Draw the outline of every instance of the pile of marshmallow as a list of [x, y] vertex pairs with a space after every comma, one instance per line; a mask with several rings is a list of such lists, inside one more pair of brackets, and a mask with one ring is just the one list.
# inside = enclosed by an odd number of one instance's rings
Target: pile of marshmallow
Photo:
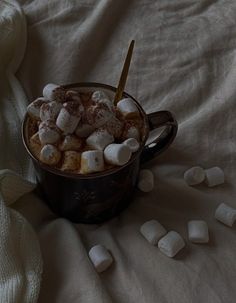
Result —
[[[155, 219], [151, 219], [140, 226], [140, 232], [145, 239], [153, 246], [157, 246], [161, 253], [171, 258], [175, 257], [186, 245], [186, 243], [182, 236], [177, 232], [173, 230], [169, 231], [159, 222]], [[189, 186], [196, 185], [201, 183], [205, 180], [206, 184], [210, 187], [216, 186], [224, 183], [224, 173], [220, 167], [213, 167], [205, 170], [197, 165], [187, 170], [184, 174], [184, 179]], [[97, 272], [104, 272], [113, 262], [113, 258], [110, 252], [105, 246], [99, 244], [92, 247], [89, 251], [89, 257]], [[203, 220], [190, 220], [187, 225], [188, 237], [189, 241], [196, 244], [209, 243], [209, 232], [207, 223]], [[220, 203], [216, 209], [214, 215], [215, 219], [229, 227], [232, 227], [236, 220], [236, 209], [224, 203]], [[142, 192], [150, 192], [154, 187], [154, 175], [150, 170], [144, 169], [140, 171], [137, 186]]]
[[127, 163], [131, 157], [139, 148], [142, 135], [141, 136], [142, 121], [139, 110], [131, 98], [125, 98], [119, 101], [116, 106], [103, 91], [96, 91], [89, 93], [83, 93], [73, 90], [67, 90], [61, 86], [53, 84], [47, 84], [43, 90], [43, 97], [38, 98], [27, 107], [27, 111], [32, 120], [37, 122], [37, 130], [31, 137], [29, 141], [31, 150], [36, 157], [42, 162], [48, 165], [57, 167], [63, 171], [69, 171], [85, 174], [104, 171], [106, 167], [121, 166]]

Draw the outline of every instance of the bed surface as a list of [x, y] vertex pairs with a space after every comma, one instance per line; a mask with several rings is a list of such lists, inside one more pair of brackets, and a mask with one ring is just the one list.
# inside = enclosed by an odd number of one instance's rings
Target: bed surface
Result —
[[[196, 1], [172, 0], [155, 1], [93, 0], [82, 1], [44, 0], [38, 1], [20, 0], [27, 22], [27, 44], [23, 60], [16, 74], [30, 102], [42, 93], [42, 88], [49, 82], [61, 84], [89, 81], [117, 85], [129, 42], [135, 38], [135, 49], [125, 90], [139, 101], [147, 113], [162, 110], [170, 110], [175, 116], [179, 125], [177, 137], [169, 149], [155, 159], [145, 164], [143, 168], [151, 169], [155, 176], [155, 189], [148, 194], [136, 190], [131, 204], [121, 215], [101, 225], [72, 224], [53, 215], [39, 198], [32, 194], [27, 195], [20, 199], [15, 206], [28, 220], [37, 232], [44, 262], [39, 303], [111, 302], [116, 303], [176, 303], [234, 303], [236, 296], [236, 265], [235, 261], [236, 245], [236, 229], [227, 227], [213, 219], [215, 208], [223, 202], [236, 208], [235, 162], [236, 140], [236, 84], [236, 51], [236, 1]], [[151, 246], [139, 233], [140, 225], [151, 219], [158, 219], [167, 229], [179, 232], [185, 240], [186, 246], [175, 258], [171, 259], [162, 254], [157, 247]], [[211, 189], [204, 184], [189, 188], [183, 179], [183, 174], [189, 168], [198, 165], [206, 169], [217, 165], [225, 171], [226, 183]], [[112, 252], [115, 262], [106, 272], [97, 275], [86, 254], [92, 246], [99, 243], [104, 245]], [[187, 222], [192, 219], [203, 219], [208, 223], [211, 241], [207, 244], [192, 244], [187, 238]]]

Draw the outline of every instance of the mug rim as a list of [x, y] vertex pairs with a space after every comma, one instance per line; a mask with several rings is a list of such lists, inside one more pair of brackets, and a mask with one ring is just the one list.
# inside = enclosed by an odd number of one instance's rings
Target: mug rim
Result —
[[[28, 141], [26, 138], [26, 123], [29, 117], [28, 113], [26, 112], [23, 119], [22, 124], [21, 130], [22, 140], [26, 150], [29, 155], [30, 155], [31, 159], [38, 164], [40, 168], [49, 172], [66, 178], [77, 179], [91, 179], [98, 178], [114, 174], [118, 172], [128, 166], [136, 160], [140, 155], [144, 147], [148, 137], [149, 133], [149, 127], [147, 115], [144, 110], [135, 98], [126, 92], [123, 92], [123, 97], [128, 97], [132, 99], [138, 107], [143, 116], [146, 132], [138, 151], [133, 155], [132, 155], [130, 160], [125, 164], [121, 166], [117, 166], [103, 171], [89, 174], [82, 174], [70, 172], [64, 172], [57, 168], [51, 167], [48, 165], [43, 163], [35, 157], [28, 146]], [[104, 88], [111, 91], [116, 92], [116, 88], [110, 85], [96, 82], [79, 82], [76, 83], [61, 85], [64, 89], [95, 87], [100, 88]]]

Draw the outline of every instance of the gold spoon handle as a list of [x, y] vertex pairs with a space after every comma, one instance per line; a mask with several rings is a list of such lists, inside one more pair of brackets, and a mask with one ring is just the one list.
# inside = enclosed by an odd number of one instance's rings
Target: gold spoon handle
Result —
[[133, 40], [132, 40], [129, 47], [124, 64], [120, 78], [117, 90], [116, 91], [115, 97], [114, 100], [114, 105], [117, 105], [118, 102], [122, 97], [126, 82], [128, 74], [130, 64], [135, 41]]

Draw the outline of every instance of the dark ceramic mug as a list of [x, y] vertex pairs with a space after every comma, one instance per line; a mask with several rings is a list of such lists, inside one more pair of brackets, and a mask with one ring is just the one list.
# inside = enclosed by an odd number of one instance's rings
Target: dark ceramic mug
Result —
[[[38, 185], [38, 191], [42, 196], [53, 212], [74, 222], [89, 223], [100, 223], [113, 217], [120, 213], [130, 202], [139, 175], [140, 164], [152, 159], [168, 148], [175, 137], [177, 132], [177, 122], [171, 113], [167, 111], [160, 111], [149, 114], [145, 114], [144, 110], [134, 98], [125, 92], [122, 97], [130, 97], [136, 104], [139, 109], [144, 125], [141, 147], [132, 157], [129, 162], [121, 167], [114, 168], [103, 172], [85, 175], [65, 172], [51, 167], [40, 162], [32, 153], [29, 148], [28, 139], [27, 122], [29, 118], [27, 114], [25, 115], [22, 126], [22, 136], [25, 147], [33, 162], [36, 173]], [[76, 83], [63, 86], [67, 89], [74, 89], [79, 91], [86, 92], [97, 90], [102, 90], [114, 99], [116, 88], [108, 85], [97, 83]], [[147, 141], [150, 131], [164, 126], [164, 129], [158, 137], [148, 144]]]

